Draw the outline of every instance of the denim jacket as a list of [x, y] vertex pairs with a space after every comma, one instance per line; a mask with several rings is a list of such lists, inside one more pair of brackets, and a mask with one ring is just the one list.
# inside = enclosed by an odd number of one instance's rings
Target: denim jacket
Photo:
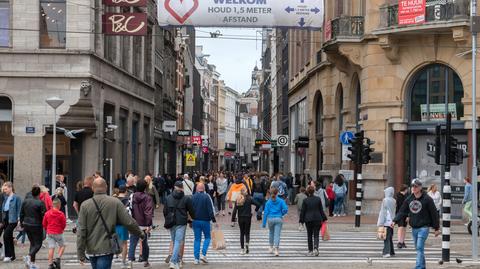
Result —
[[[8, 210], [9, 214], [8, 217], [9, 223], [17, 223], [20, 217], [21, 206], [22, 202], [21, 198], [16, 194], [14, 194], [11, 201], [10, 200], [9, 212]], [[3, 211], [4, 206], [7, 201], [7, 197], [4, 197], [4, 201], [3, 201], [1, 210]]]

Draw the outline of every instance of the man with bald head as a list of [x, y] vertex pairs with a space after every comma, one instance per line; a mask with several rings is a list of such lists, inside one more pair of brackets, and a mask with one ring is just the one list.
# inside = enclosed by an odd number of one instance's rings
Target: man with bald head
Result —
[[[211, 238], [210, 221], [216, 224], [215, 214], [214, 210], [213, 203], [210, 196], [205, 191], [205, 185], [202, 183], [198, 183], [196, 186], [196, 193], [193, 195], [192, 200], [194, 212], [193, 226], [194, 234], [194, 264], [205, 263], [209, 263], [206, 257]], [[200, 258], [200, 248], [202, 237], [202, 232], [205, 238], [202, 249], [202, 255]]]
[[[146, 237], [140, 229], [136, 222], [127, 212], [124, 206], [119, 199], [107, 195], [107, 185], [104, 179], [98, 178], [93, 181], [93, 187], [94, 196], [81, 204], [78, 221], [79, 225], [77, 236], [77, 256], [82, 264], [85, 262], [87, 253], [89, 255], [91, 264], [93, 269], [107, 269], [111, 268], [113, 255], [119, 253], [112, 253], [111, 240], [111, 235], [115, 233], [115, 228], [116, 224], [125, 226], [130, 233], [143, 239]], [[106, 224], [103, 224], [102, 218]]]

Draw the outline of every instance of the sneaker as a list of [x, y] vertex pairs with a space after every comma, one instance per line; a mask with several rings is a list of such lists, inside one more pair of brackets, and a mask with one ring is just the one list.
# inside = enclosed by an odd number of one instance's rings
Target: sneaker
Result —
[[402, 243], [402, 248], [407, 248], [407, 247], [405, 243]]
[[142, 256], [141, 254], [138, 259], [139, 264], [140, 263], [145, 261]]
[[39, 267], [37, 265], [33, 264], [31, 264], [30, 269], [39, 269]]
[[146, 268], [150, 267], [150, 263], [147, 261], [145, 261], [143, 265], [143, 267], [147, 267]]
[[279, 252], [278, 247], [274, 249], [274, 255], [278, 257], [279, 256]]
[[8, 263], [13, 261], [13, 259], [9, 257], [5, 257], [3, 260], [3, 262]]
[[298, 231], [302, 231], [302, 226], [300, 225], [299, 224]]
[[319, 251], [320, 250], [316, 249], [315, 248], [314, 253], [315, 256], [319, 256]]
[[313, 251], [312, 253], [311, 251], [307, 253], [307, 256], [311, 257], [312, 255], [313, 257]]
[[392, 256], [390, 254], [387, 254], [383, 255], [383, 258], [389, 258]]
[[248, 254], [249, 254], [249, 244], [246, 244], [245, 249], [245, 253]]
[[334, 214], [334, 217], [337, 217], [338, 215], [339, 214]]
[[170, 263], [169, 268], [170, 269], [180, 269], [180, 267], [178, 263]]
[[202, 255], [200, 259], [202, 263], [203, 263], [207, 264], [208, 262], [208, 261], [205, 255]]
[[241, 250], [240, 254], [243, 255], [247, 254], [246, 253], [245, 249], [241, 249]]
[[60, 258], [56, 258], [54, 262], [55, 265], [57, 269], [60, 269], [61, 267], [61, 259]]
[[346, 216], [346, 213], [344, 213], [340, 216], [344, 216], [342, 217]]
[[200, 263], [201, 262], [197, 259], [195, 259], [193, 263], [195, 265], [199, 265]]
[[402, 249], [403, 248], [403, 244], [399, 242], [397, 245], [398, 250], [399, 249]]
[[27, 255], [23, 257], [24, 264], [26, 269], [30, 268], [31, 264], [30, 256], [28, 255]]
[[270, 246], [268, 252], [271, 254], [273, 254], [274, 251], [272, 246]]
[[129, 269], [132, 268], [128, 266], [130, 265], [125, 261], [123, 261], [121, 267], [121, 269]]
[[55, 265], [53, 263], [49, 265], [48, 268], [49, 269], [56, 269]]
[[170, 253], [165, 259], [165, 263], [169, 264], [172, 256]]

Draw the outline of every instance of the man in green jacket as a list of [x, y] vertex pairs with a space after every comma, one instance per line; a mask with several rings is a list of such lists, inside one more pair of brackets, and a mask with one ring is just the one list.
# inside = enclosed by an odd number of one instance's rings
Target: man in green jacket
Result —
[[[117, 224], [125, 226], [129, 232], [144, 239], [145, 235], [140, 229], [136, 222], [127, 212], [124, 205], [117, 199], [113, 197], [107, 196], [107, 184], [103, 178], [96, 178], [93, 183], [94, 197], [82, 203], [78, 221], [77, 246], [77, 255], [82, 265], [86, 259], [86, 253], [89, 255], [92, 268], [99, 269], [110, 269], [112, 264], [113, 254], [111, 248], [109, 234], [115, 232], [115, 227]], [[98, 213], [94, 201], [97, 203], [109, 231], [106, 231]]]

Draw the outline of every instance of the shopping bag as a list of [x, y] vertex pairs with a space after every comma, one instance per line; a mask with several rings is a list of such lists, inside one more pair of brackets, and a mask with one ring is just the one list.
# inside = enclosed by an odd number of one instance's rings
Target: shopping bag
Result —
[[323, 222], [322, 226], [321, 227], [321, 232], [322, 240], [325, 241], [329, 241], [330, 239], [330, 235], [328, 230], [328, 226], [327, 222]]
[[379, 240], [385, 240], [386, 238], [386, 227], [378, 227], [377, 232], [377, 236], [375, 237]]
[[213, 249], [217, 250], [221, 250], [226, 249], [226, 244], [223, 231], [216, 229], [211, 232], [212, 244]]

